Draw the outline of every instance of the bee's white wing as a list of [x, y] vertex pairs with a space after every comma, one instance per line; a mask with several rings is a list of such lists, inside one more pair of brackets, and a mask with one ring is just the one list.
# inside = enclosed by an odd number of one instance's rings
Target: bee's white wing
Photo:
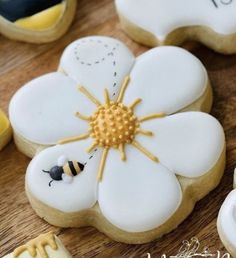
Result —
[[68, 174], [63, 174], [62, 177], [63, 182], [68, 183], [68, 184], [72, 183], [73, 179], [73, 177], [71, 176], [66, 175]]

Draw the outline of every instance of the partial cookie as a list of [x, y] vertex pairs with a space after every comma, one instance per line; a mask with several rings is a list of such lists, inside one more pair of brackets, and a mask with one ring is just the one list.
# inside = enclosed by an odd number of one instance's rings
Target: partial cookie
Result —
[[68, 29], [74, 17], [76, 9], [76, 0], [36, 0], [38, 1], [30, 0], [22, 0], [10, 1], [0, 0], [0, 33], [11, 39], [33, 43], [44, 43], [53, 41], [61, 37]]
[[2, 150], [7, 143], [11, 140], [12, 134], [12, 130], [9, 122], [8, 119], [4, 113], [0, 110], [0, 151]]
[[120, 20], [123, 28], [131, 38], [138, 42], [151, 47], [162, 45], [180, 45], [187, 40], [195, 40], [200, 42], [220, 53], [229, 54], [236, 53], [236, 46], [234, 42], [236, 41], [236, 2], [232, 0], [201, 0], [197, 1], [193, 0], [183, 0], [179, 1], [165, 0], [148, 0], [148, 4], [146, 0], [115, 0], [116, 5]]
[[27, 170], [26, 179], [26, 192], [32, 206], [39, 216], [54, 225], [65, 227], [79, 227], [87, 225], [94, 226], [115, 240], [130, 243], [141, 243], [150, 241], [176, 228], [188, 215], [194, 207], [195, 203], [218, 185], [224, 170], [225, 160], [225, 141], [223, 129], [217, 120], [206, 113], [189, 111], [210, 111], [212, 102], [211, 88], [206, 70], [200, 61], [187, 51], [176, 47], [165, 47], [155, 48], [136, 58], [122, 42], [107, 37], [88, 37], [74, 42], [65, 49], [60, 62], [59, 71], [42, 76], [33, 80], [20, 89], [11, 100], [9, 111], [17, 146], [24, 153], [33, 158]]
[[5, 256], [2, 258], [56, 258], [72, 258], [72, 257], [63, 245], [59, 238], [57, 236], [52, 233], [46, 233], [48, 234], [43, 234], [38, 237], [15, 249], [12, 253]]
[[[217, 227], [220, 238], [222, 242], [226, 248], [230, 253], [232, 257], [236, 257], [236, 189], [232, 191], [229, 194], [221, 207], [218, 217], [217, 223]], [[236, 185], [236, 170], [235, 168], [234, 177], [234, 189]]]

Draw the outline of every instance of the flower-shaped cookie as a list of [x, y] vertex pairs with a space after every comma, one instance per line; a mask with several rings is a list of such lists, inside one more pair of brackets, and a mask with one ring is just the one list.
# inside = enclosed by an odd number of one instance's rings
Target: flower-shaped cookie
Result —
[[197, 1], [193, 0], [183, 0], [179, 1], [167, 0], [149, 0], [147, 4], [146, 0], [115, 0], [118, 13], [124, 30], [135, 40], [148, 46], [167, 45], [179, 45], [188, 40], [197, 40], [208, 46], [216, 51], [227, 54], [232, 53], [236, 53], [236, 47], [234, 43], [236, 39], [236, 18], [235, 14], [236, 10], [236, 1], [230, 0], [201, 0]]
[[[235, 238], [236, 232], [236, 189], [234, 189], [234, 190], [230, 192], [223, 204], [221, 208], [218, 216], [217, 225], [219, 235], [222, 242], [226, 248], [230, 253], [232, 257], [236, 257], [236, 236]], [[236, 170], [235, 168], [234, 177], [234, 188], [236, 188]]]
[[4, 113], [0, 110], [0, 152], [4, 147], [10, 140], [12, 136], [12, 130], [9, 122], [8, 119]]
[[14, 129], [16, 143], [19, 149], [31, 157], [38, 151], [42, 151], [33, 158], [27, 170], [26, 181], [26, 190], [32, 206], [39, 215], [52, 224], [64, 227], [78, 227], [91, 224], [118, 241], [133, 243], [147, 242], [175, 228], [192, 210], [196, 201], [200, 199], [218, 184], [224, 169], [224, 134], [222, 128], [216, 119], [205, 113], [197, 112], [176, 112], [190, 110], [200, 110], [209, 111], [211, 106], [211, 89], [206, 71], [200, 61], [187, 51], [174, 47], [162, 47], [151, 50], [135, 59], [125, 45], [115, 39], [104, 37], [88, 37], [74, 42], [66, 48], [61, 59], [59, 71], [42, 76], [30, 82], [17, 92], [10, 103], [10, 119]]
[[53, 41], [57, 39], [63, 35], [68, 29], [75, 15], [77, 0], [37, 0], [39, 1], [31, 0], [20, 0], [10, 1], [0, 0], [0, 33], [11, 39], [34, 43], [43, 43]]

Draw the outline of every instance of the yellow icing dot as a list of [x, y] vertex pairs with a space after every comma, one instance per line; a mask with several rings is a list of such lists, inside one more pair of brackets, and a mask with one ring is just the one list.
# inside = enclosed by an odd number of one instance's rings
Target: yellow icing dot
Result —
[[63, 2], [45, 10], [38, 13], [29, 17], [23, 18], [16, 21], [15, 24], [19, 27], [26, 29], [33, 30], [45, 30], [53, 26], [54, 26], [61, 16], [65, 8], [65, 3]]

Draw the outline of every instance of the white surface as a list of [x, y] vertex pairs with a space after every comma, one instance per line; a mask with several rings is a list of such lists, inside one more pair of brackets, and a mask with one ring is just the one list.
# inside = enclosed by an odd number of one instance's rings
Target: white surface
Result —
[[236, 189], [235, 189], [228, 195], [221, 208], [219, 213], [218, 220], [218, 226], [219, 224], [223, 234], [221, 237], [231, 245], [231, 248], [235, 249], [236, 252], [236, 249], [236, 201]]
[[137, 58], [131, 73], [131, 80], [125, 96], [125, 103], [128, 104], [135, 98], [141, 97], [143, 101], [142, 104], [137, 106], [136, 111], [137, 115], [144, 115], [152, 113], [161, 112], [168, 114], [176, 112], [194, 102], [204, 94], [208, 81], [208, 76], [202, 63], [194, 56], [189, 52], [181, 48], [175, 47], [158, 47], [146, 52]]
[[[215, 0], [219, 8], [215, 7], [212, 0], [169, 0], [116, 0], [116, 4], [118, 11], [130, 21], [143, 29], [152, 33], [161, 40], [165, 40], [166, 36], [177, 28], [199, 25], [209, 27], [218, 33], [226, 35], [231, 34], [236, 32], [236, 1], [226, 0], [227, 1]], [[221, 2], [230, 3], [226, 5]]]

